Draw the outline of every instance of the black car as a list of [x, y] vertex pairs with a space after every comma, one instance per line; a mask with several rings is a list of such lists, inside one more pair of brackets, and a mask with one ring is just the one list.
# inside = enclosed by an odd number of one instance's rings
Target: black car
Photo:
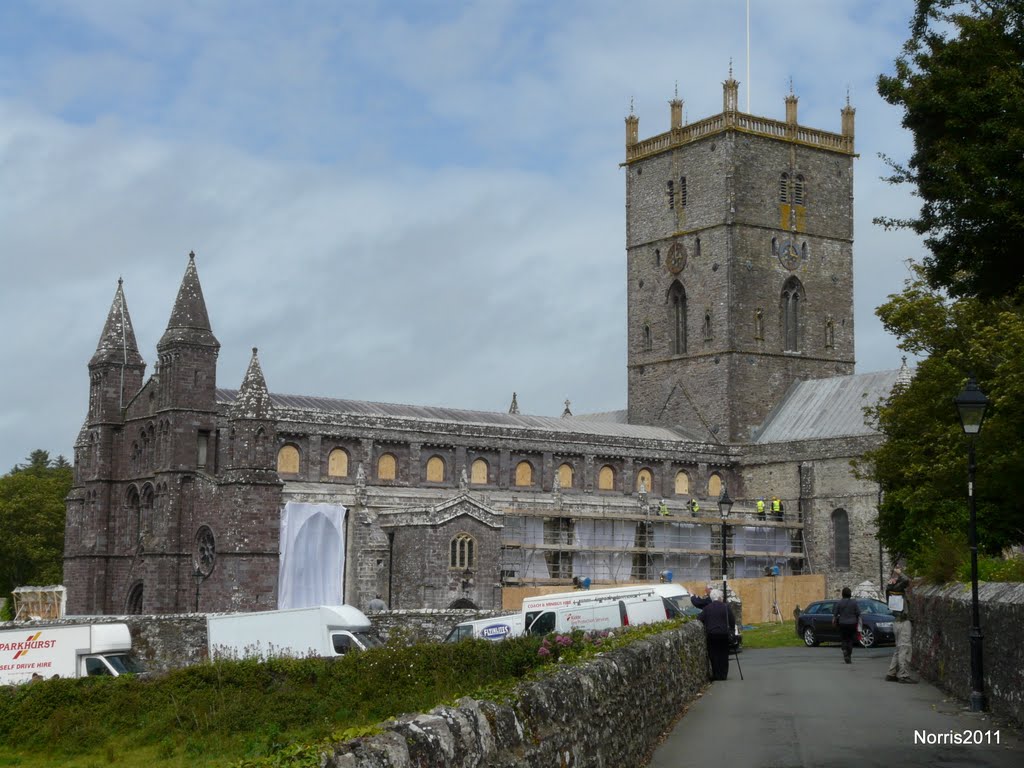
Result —
[[[808, 647], [816, 646], [823, 642], [840, 642], [839, 628], [832, 624], [833, 610], [838, 600], [825, 600], [812, 603], [799, 613], [796, 623], [796, 633]], [[871, 599], [857, 599], [861, 614], [861, 632], [858, 639], [862, 646], [867, 648], [882, 644], [890, 644], [895, 642], [893, 621], [894, 616], [886, 604], [880, 601]]]

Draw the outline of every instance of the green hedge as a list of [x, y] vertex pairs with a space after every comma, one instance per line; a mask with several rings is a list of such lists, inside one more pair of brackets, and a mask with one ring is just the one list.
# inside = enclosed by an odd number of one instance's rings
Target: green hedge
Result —
[[401, 714], [428, 711], [438, 704], [476, 693], [493, 699], [507, 693], [522, 678], [553, 663], [573, 661], [667, 628], [663, 623], [589, 638], [583, 635], [518, 638], [497, 643], [482, 641], [381, 648], [336, 659], [322, 658], [224, 661], [205, 663], [149, 679], [129, 677], [49, 680], [0, 690], [0, 765], [93, 765], [72, 759], [92, 757], [96, 765], [223, 765], [229, 760], [264, 765], [310, 765], [316, 749], [296, 746], [372, 731], [376, 724]]

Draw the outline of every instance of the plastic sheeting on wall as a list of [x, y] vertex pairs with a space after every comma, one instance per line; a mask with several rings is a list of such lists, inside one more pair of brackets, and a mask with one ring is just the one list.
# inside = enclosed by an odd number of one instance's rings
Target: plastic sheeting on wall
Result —
[[347, 509], [342, 505], [287, 502], [281, 514], [280, 531], [281, 550], [278, 591], [278, 608], [283, 609], [342, 604], [345, 551], [345, 520]]

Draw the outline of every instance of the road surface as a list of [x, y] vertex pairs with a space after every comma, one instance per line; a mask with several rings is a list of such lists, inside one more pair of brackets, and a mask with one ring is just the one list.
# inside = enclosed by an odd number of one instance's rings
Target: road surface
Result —
[[[967, 768], [1018, 768], [1024, 764], [1024, 741], [1019, 733], [985, 715], [966, 712], [962, 703], [930, 684], [908, 685], [884, 681], [893, 648], [855, 649], [852, 665], [843, 664], [839, 646], [748, 650], [738, 655], [745, 679], [738, 675], [735, 656], [731, 660], [729, 680], [710, 685], [654, 753], [647, 768], [680, 768], [690, 766], [785, 768], [800, 766], [916, 768]], [[950, 743], [956, 736], [971, 738], [982, 743], [960, 744]]]

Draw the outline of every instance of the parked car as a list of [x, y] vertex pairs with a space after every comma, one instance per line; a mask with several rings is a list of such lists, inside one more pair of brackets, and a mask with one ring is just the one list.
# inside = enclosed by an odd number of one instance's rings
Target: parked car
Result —
[[[808, 647], [816, 646], [823, 642], [840, 642], [839, 628], [832, 625], [833, 609], [838, 600], [825, 600], [811, 603], [799, 613], [796, 623], [796, 633]], [[856, 601], [860, 607], [862, 628], [858, 638], [861, 645], [866, 648], [895, 642], [892, 612], [884, 602], [871, 599], [860, 599]]]

